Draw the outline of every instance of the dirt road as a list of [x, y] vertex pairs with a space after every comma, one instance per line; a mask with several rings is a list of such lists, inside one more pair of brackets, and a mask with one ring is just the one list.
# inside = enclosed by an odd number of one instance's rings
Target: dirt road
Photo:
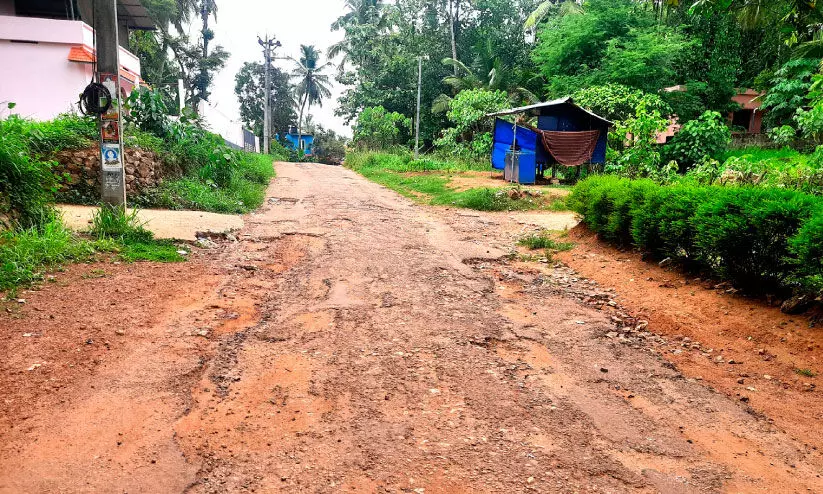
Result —
[[524, 217], [423, 209], [345, 169], [305, 164], [280, 164], [265, 207], [247, 218], [236, 242], [224, 239], [183, 265], [77, 265], [41, 291], [22, 294], [27, 302], [9, 304], [0, 319], [0, 394], [0, 493], [13, 492], [416, 492], [823, 492], [823, 462], [816, 447], [793, 438], [752, 409], [679, 372], [654, 349], [657, 338], [637, 322], [637, 343], [624, 345], [614, 340], [615, 321], [590, 303], [592, 299], [608, 304], [615, 296], [563, 267], [538, 270], [503, 260]]

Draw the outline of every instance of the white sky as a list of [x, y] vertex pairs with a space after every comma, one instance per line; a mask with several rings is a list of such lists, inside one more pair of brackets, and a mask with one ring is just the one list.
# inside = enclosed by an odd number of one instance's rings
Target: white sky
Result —
[[[276, 56], [290, 56], [298, 58], [300, 44], [314, 45], [325, 54], [328, 47], [343, 37], [342, 31], [331, 32], [330, 26], [345, 10], [343, 0], [218, 0], [217, 22], [211, 21], [215, 36], [213, 43], [222, 45], [231, 55], [224, 69], [216, 74], [210, 100], [220, 112], [233, 119], [239, 120], [239, 105], [234, 92], [235, 76], [244, 62], [263, 62], [262, 48], [258, 43], [257, 36], [273, 35], [284, 45], [276, 51]], [[315, 122], [349, 136], [351, 132], [341, 119], [333, 115], [337, 100], [344, 88], [333, 80], [332, 97], [323, 103], [322, 107], [312, 106], [311, 113]], [[289, 60], [276, 60], [274, 65], [288, 73], [292, 70], [293, 62]], [[331, 66], [326, 70], [332, 79], [337, 66]]]

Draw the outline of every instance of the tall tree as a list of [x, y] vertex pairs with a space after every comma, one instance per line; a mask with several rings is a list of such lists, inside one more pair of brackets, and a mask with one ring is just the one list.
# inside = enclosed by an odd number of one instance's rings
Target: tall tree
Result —
[[320, 65], [321, 52], [312, 45], [301, 45], [300, 49], [301, 53], [299, 60], [294, 60], [295, 68], [292, 75], [297, 81], [296, 93], [300, 106], [298, 121], [298, 135], [302, 135], [302, 130], [304, 111], [310, 110], [312, 103], [322, 107], [323, 100], [331, 96], [329, 76], [321, 72], [331, 63], [327, 62]]
[[[149, 82], [158, 87], [176, 82], [176, 78], [182, 78], [187, 95], [186, 105], [195, 110], [200, 100], [207, 100], [209, 95], [214, 73], [223, 67], [229, 55], [220, 45], [210, 48], [214, 35], [208, 24], [208, 18], [216, 13], [216, 4], [214, 0], [154, 0], [145, 2], [150, 15], [157, 25], [157, 31], [153, 33], [134, 33], [131, 40], [136, 41], [137, 54], [140, 58]], [[203, 25], [198, 39], [192, 40], [188, 35], [185, 28], [198, 14]]]
[[[257, 136], [262, 136], [264, 131], [265, 79], [264, 64], [246, 62], [235, 76], [235, 90], [240, 106], [240, 114], [243, 121]], [[294, 107], [293, 87], [290, 83], [290, 75], [275, 67], [270, 67], [271, 89], [271, 117], [270, 128], [273, 134], [285, 134], [296, 119], [296, 114]]]

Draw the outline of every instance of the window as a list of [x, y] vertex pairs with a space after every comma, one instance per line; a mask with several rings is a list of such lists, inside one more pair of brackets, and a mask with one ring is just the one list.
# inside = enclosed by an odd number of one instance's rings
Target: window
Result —
[[733, 130], [739, 130], [742, 128], [743, 131], [748, 132], [750, 131], [750, 125], [752, 120], [753, 114], [753, 110], [740, 110], [733, 113], [732, 120], [732, 126]]

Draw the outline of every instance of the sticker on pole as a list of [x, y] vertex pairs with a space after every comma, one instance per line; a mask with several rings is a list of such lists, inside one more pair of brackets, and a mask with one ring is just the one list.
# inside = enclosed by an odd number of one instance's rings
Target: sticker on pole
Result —
[[104, 143], [101, 148], [102, 160], [102, 167], [104, 171], [117, 171], [122, 170], [121, 154], [119, 145], [115, 144], [106, 144]]

